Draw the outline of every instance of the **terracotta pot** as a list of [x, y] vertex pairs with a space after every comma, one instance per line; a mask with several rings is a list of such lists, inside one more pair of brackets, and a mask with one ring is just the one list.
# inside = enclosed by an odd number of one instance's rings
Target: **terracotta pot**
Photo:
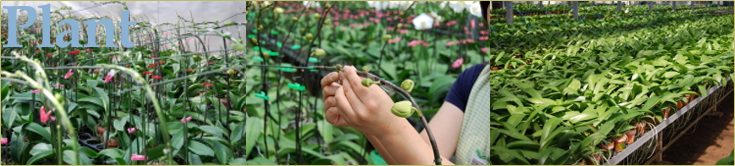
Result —
[[99, 138], [103, 138], [104, 136], [104, 134], [107, 129], [108, 128], [102, 127], [102, 126], [98, 124], [97, 128], [98, 136]]
[[496, 71], [500, 69], [498, 67], [494, 67], [490, 69], [493, 71]]
[[627, 137], [627, 142], [625, 143], [629, 144], [632, 144], [634, 142], [635, 138], [636, 130], [634, 129], [632, 130], [630, 130], [625, 133], [625, 134]]
[[112, 140], [107, 141], [107, 149], [116, 148], [119, 146], [119, 141], [115, 139], [110, 139]]
[[[699, 96], [697, 95], [689, 95], [689, 102], [690, 102], [694, 100]], [[698, 90], [697, 92], [699, 92]]]
[[[600, 163], [601, 159], [601, 156], [599, 155], [593, 155], [592, 158], [594, 160], [596, 160], [596, 163]], [[586, 164], [589, 165], [597, 165], [594, 161], [588, 160]]]
[[[672, 107], [668, 107], [664, 109], [663, 110], [663, 119], [664, 119], [668, 118], [671, 108]], [[656, 122], [659, 123], [661, 122]]]
[[677, 100], [677, 109], [679, 110], [685, 106], [684, 102], [683, 102], [679, 100], [678, 102]]
[[623, 137], [614, 138], [613, 141], [615, 144], [614, 150], [617, 152], [619, 152], [623, 150], [624, 150], [627, 137], [625, 136], [621, 136]]
[[602, 143], [598, 145], [600, 148], [608, 151], [612, 151], [614, 147], [614, 143], [612, 142], [606, 144], [604, 143]]
[[640, 123], [635, 123], [634, 125], [639, 136], [644, 134], [647, 126], [649, 125], [646, 125], [646, 122], [638, 122]]
[[687, 105], [688, 105], [690, 101], [694, 100], [692, 98], [693, 95], [687, 94], [685, 95], [684, 104]]

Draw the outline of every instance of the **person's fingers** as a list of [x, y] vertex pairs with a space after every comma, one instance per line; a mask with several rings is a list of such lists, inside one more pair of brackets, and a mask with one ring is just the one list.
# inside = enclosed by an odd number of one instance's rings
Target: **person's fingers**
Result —
[[334, 96], [337, 90], [337, 89], [341, 86], [335, 83], [332, 83], [331, 85], [323, 87], [322, 91], [323, 95], [322, 94], [323, 99], [325, 99], [330, 96]]
[[331, 96], [327, 97], [324, 101], [324, 107], [326, 108], [335, 107], [337, 106], [337, 102], [334, 96]]
[[367, 88], [368, 89], [366, 93], [375, 94], [377, 96], [384, 96], [390, 98], [390, 97], [381, 87], [377, 86], [369, 86], [371, 87]]
[[334, 97], [336, 101], [336, 104], [341, 113], [347, 117], [347, 118], [344, 119], [350, 119], [357, 118], [354, 108], [358, 107], [362, 106], [361, 105], [358, 100], [354, 100], [359, 102], [350, 102], [345, 94], [345, 90], [344, 89], [348, 87], [343, 86], [338, 89]]
[[321, 86], [324, 87], [330, 85], [334, 82], [339, 80], [339, 74], [336, 72], [331, 72], [321, 80]]
[[332, 124], [332, 125], [339, 126], [347, 126], [347, 125], [344, 120], [343, 117], [341, 117], [340, 113], [337, 107], [331, 107], [326, 110], [325, 115], [326, 120]]
[[[347, 77], [342, 77], [341, 84], [342, 82], [342, 86], [344, 93], [344, 94], [348, 100], [352, 102], [351, 104], [357, 103], [362, 101], [360, 99], [354, 91], [353, 88], [355, 87], [353, 83], [350, 81], [353, 81], [346, 78]], [[354, 67], [352, 67], [348, 66], [343, 69], [346, 71], [341, 73], [346, 73], [352, 71], [350, 70], [354, 70]], [[353, 108], [358, 108], [356, 107], [355, 107], [353, 104]], [[358, 84], [359, 86], [359, 81]]]
[[[357, 69], [353, 66], [347, 66], [346, 69], [350, 69], [345, 72], [345, 76], [344, 78], [349, 81], [351, 88], [350, 90], [354, 91], [354, 93], [359, 94], [360, 99], [364, 101], [367, 98], [371, 98], [371, 96], [366, 94], [370, 94], [370, 90], [362, 84], [363, 78], [357, 75], [356, 71]], [[368, 79], [370, 78], [366, 78], [364, 79]], [[372, 87], [374, 86], [369, 86]]]

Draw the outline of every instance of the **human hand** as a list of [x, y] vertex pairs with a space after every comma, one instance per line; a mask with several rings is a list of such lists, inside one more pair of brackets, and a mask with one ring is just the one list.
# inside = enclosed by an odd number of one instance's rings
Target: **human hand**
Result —
[[[325, 107], [327, 110], [327, 121], [335, 125], [344, 125], [352, 127], [359, 131], [369, 135], [382, 135], [389, 134], [393, 131], [398, 131], [397, 129], [405, 127], [413, 128], [404, 118], [398, 117], [392, 114], [390, 110], [394, 103], [388, 94], [379, 87], [375, 85], [371, 85], [370, 87], [366, 87], [361, 83], [363, 79], [357, 75], [355, 66], [346, 66], [338, 78], [326, 78], [329, 79], [339, 79], [341, 85], [334, 93], [333, 97], [336, 103], [336, 107], [332, 107], [330, 99], [325, 99]], [[328, 107], [326, 102], [330, 102]], [[331, 92], [331, 90], [325, 90]]]
[[334, 96], [338, 89], [342, 87], [339, 83], [334, 83], [340, 79], [340, 74], [336, 72], [330, 73], [321, 80], [322, 92], [324, 106], [325, 116], [327, 121], [336, 126], [349, 126], [341, 116], [340, 112], [337, 107], [337, 102]]

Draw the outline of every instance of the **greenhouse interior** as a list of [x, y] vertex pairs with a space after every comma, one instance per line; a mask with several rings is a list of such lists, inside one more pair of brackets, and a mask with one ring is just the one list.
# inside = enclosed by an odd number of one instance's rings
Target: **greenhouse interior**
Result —
[[0, 128], [2, 165], [653, 165], [734, 165], [733, 76], [735, 69], [735, 17], [732, 1], [183, 1], [4, 1], [2, 10], [0, 78]]

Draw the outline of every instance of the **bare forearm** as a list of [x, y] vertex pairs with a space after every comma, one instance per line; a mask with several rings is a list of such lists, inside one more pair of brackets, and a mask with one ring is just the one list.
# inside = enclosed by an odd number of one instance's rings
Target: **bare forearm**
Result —
[[366, 135], [367, 139], [370, 141], [374, 148], [378, 151], [381, 156], [386, 162], [387, 164], [392, 165], [397, 165], [396, 161], [393, 158], [388, 152], [379, 140], [375, 136], [371, 135]]
[[[377, 136], [375, 136], [383, 148], [398, 165], [431, 165], [435, 164], [433, 150], [430, 144], [426, 143], [418, 132], [407, 122], [398, 127], [398, 132]], [[442, 165], [454, 165], [454, 164], [442, 156]], [[394, 160], [399, 159], [401, 160]]]

